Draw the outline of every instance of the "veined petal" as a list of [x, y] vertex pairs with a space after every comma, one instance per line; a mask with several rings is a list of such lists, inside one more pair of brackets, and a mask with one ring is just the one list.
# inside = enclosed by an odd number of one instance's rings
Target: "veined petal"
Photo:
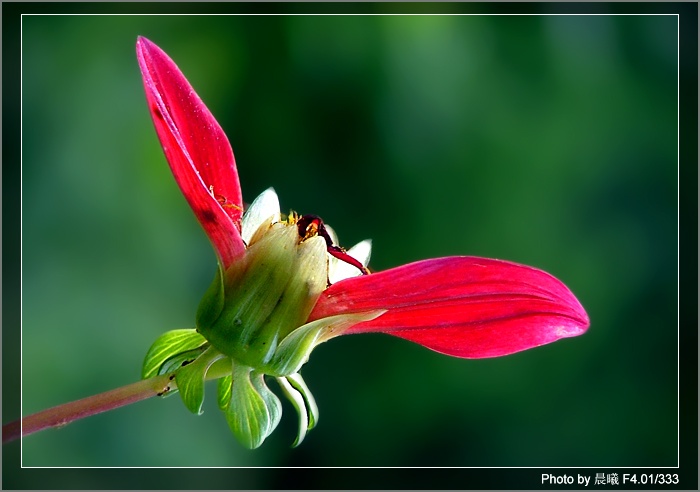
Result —
[[588, 316], [578, 300], [564, 284], [552, 276], [538, 269], [505, 261], [473, 257], [449, 257], [416, 262], [385, 271], [344, 280], [331, 286], [322, 294], [309, 317], [309, 321], [342, 313], [346, 314], [381, 309], [388, 310], [383, 315], [348, 328], [343, 334], [374, 332], [382, 332], [413, 341], [438, 352], [462, 358], [478, 358], [502, 356], [584, 333], [589, 325]]
[[230, 144], [221, 127], [173, 61], [158, 47], [146, 38], [139, 37], [137, 43], [137, 56], [143, 78], [148, 105], [161, 144], [177, 183], [212, 243], [222, 264], [225, 269], [246, 251], [240, 235], [240, 222], [243, 211], [242, 198], [236, 164]]

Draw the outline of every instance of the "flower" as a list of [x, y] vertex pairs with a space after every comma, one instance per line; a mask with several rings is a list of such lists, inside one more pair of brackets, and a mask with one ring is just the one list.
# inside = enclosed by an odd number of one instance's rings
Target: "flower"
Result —
[[318, 419], [317, 407], [299, 372], [315, 345], [344, 334], [382, 332], [412, 341], [440, 353], [463, 358], [498, 357], [585, 333], [590, 319], [577, 299], [561, 281], [538, 269], [506, 261], [465, 256], [424, 260], [370, 274], [367, 268], [372, 244], [365, 240], [347, 251], [340, 247], [335, 232], [319, 218], [311, 215], [282, 217], [277, 196], [271, 188], [264, 192], [244, 211], [235, 159], [225, 133], [172, 60], [150, 40], [138, 37], [137, 55], [145, 86], [146, 97], [156, 131], [176, 181], [214, 247], [219, 262], [215, 278], [201, 302], [196, 317], [196, 329], [168, 331], [153, 343], [144, 362], [143, 377], [172, 373], [172, 393], [177, 387], [187, 408], [201, 414], [205, 379], [219, 379], [218, 401], [235, 436], [250, 449], [259, 446], [278, 424], [282, 413], [280, 399], [267, 387], [266, 376], [276, 380], [299, 414], [299, 433], [294, 445], [299, 444]]

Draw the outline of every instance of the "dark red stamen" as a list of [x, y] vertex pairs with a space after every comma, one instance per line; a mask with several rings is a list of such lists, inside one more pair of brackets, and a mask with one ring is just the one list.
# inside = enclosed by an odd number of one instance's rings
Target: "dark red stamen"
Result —
[[299, 236], [304, 239], [318, 235], [324, 239], [327, 245], [327, 252], [338, 259], [358, 268], [364, 274], [370, 273], [365, 266], [356, 259], [346, 253], [344, 249], [339, 246], [334, 245], [332, 240], [325, 227], [324, 223], [320, 217], [313, 215], [304, 215], [297, 220], [297, 224]]

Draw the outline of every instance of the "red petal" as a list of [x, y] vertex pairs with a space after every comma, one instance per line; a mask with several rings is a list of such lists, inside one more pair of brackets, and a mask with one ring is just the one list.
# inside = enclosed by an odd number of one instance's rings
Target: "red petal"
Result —
[[144, 82], [146, 97], [154, 124], [166, 157], [178, 184], [213, 245], [225, 269], [246, 250], [240, 234], [240, 220], [243, 212], [241, 191], [234, 157], [229, 141], [218, 123], [172, 60], [158, 47], [146, 38], [139, 37], [137, 43], [137, 55]]
[[576, 336], [585, 332], [589, 324], [588, 316], [579, 302], [566, 286], [551, 275], [534, 268], [505, 261], [473, 257], [449, 257], [416, 262], [385, 271], [343, 280], [329, 287], [319, 299], [308, 321], [338, 314], [387, 309], [385, 315], [350, 327], [344, 334], [382, 332], [413, 341], [438, 352], [458, 357], [477, 358], [502, 356], [555, 341], [561, 338]]

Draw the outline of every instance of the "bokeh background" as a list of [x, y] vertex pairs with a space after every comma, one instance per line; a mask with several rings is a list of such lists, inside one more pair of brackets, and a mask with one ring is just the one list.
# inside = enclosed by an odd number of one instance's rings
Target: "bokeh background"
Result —
[[[298, 421], [288, 404], [279, 429], [254, 453], [237, 445], [215, 403], [213, 382], [201, 417], [190, 415], [177, 397], [149, 400], [25, 439], [21, 448], [23, 466], [322, 466], [675, 466], [678, 458], [677, 405], [677, 201], [677, 18], [667, 16], [29, 16], [22, 21], [22, 401], [24, 415], [135, 381], [148, 346], [164, 330], [192, 326], [197, 306], [214, 273], [215, 255], [170, 175], [148, 114], [135, 55], [136, 35], [148, 36], [174, 59], [225, 129], [234, 148], [246, 201], [273, 185], [285, 209], [320, 215], [337, 230], [344, 245], [373, 238], [372, 269], [381, 270], [423, 258], [465, 254], [506, 259], [542, 268], [566, 282], [588, 311], [592, 324], [586, 335], [499, 359], [457, 360], [382, 334], [345, 337], [318, 347], [302, 372], [320, 407], [320, 422], [298, 449], [290, 449]], [[272, 470], [261, 478], [225, 486], [272, 487], [280, 471]], [[4, 452], [20, 453], [18, 442]]]

